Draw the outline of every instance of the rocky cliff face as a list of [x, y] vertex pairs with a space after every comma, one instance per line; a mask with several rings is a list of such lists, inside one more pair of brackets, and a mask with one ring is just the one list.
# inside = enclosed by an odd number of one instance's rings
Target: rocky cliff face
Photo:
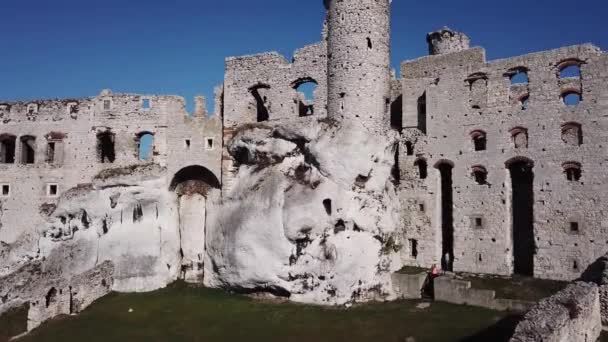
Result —
[[328, 120], [304, 127], [295, 124], [271, 126], [253, 125], [240, 127], [227, 147], [239, 165], [237, 177], [230, 193], [224, 194], [223, 202], [209, 209], [205, 271], [205, 284], [245, 291], [268, 291], [300, 302], [338, 304], [375, 299], [379, 300], [391, 298], [390, 273], [401, 266], [398, 261], [397, 253], [401, 247], [395, 232], [398, 220], [398, 202], [394, 187], [394, 140], [385, 136], [372, 135], [362, 126], [356, 123], [338, 124]]

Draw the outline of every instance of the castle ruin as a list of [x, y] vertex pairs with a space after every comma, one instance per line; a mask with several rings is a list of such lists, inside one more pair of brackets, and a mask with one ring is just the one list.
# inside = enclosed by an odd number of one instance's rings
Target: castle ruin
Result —
[[[469, 36], [447, 28], [428, 34], [429, 55], [401, 63], [400, 78], [390, 71], [390, 0], [324, 0], [327, 16], [321, 41], [296, 51], [291, 62], [275, 52], [227, 58], [224, 83], [216, 89], [214, 115], [207, 113], [204, 97], [197, 98], [195, 112], [189, 116], [182, 97], [118, 94], [105, 90], [92, 98], [0, 103], [0, 245], [0, 276], [12, 281], [0, 285], [1, 307], [24, 301], [38, 304], [39, 309], [30, 309], [31, 327], [57, 313], [79, 311], [74, 307], [110, 290], [145, 291], [161, 287], [177, 279], [245, 291], [267, 291], [299, 301], [331, 304], [391, 297], [390, 273], [405, 266], [429, 267], [435, 263], [450, 271], [503, 275], [516, 274], [548, 279], [573, 280], [608, 250], [608, 174], [603, 167], [608, 163], [608, 55], [593, 45], [585, 44], [487, 62], [484, 48], [470, 46]], [[102, 266], [103, 289], [77, 281]], [[302, 85], [314, 85], [314, 100], [301, 91]], [[152, 142], [150, 150], [143, 148], [144, 138]], [[37, 281], [37, 286], [18, 282]]]

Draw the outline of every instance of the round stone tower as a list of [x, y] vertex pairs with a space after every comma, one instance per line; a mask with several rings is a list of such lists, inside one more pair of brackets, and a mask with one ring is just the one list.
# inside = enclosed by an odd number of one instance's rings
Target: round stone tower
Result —
[[390, 94], [390, 0], [324, 0], [327, 11], [328, 69], [328, 116], [336, 120], [361, 120], [368, 129], [380, 129], [391, 126], [388, 117]]
[[429, 46], [429, 55], [438, 55], [462, 51], [470, 48], [470, 38], [463, 33], [454, 31], [447, 27], [444, 27], [443, 29], [427, 34], [427, 42]]

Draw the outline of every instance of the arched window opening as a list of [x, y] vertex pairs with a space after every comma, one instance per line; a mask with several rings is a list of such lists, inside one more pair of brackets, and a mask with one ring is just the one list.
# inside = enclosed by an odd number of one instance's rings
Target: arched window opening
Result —
[[139, 160], [144, 161], [151, 161], [152, 159], [154, 147], [154, 135], [149, 132], [142, 132], [137, 135], [137, 140], [138, 156]]
[[45, 305], [47, 309], [50, 305], [55, 303], [57, 299], [56, 300], [57, 295], [57, 291], [55, 287], [52, 287], [48, 292], [46, 296], [45, 297]]
[[478, 165], [472, 167], [472, 176], [476, 183], [480, 185], [484, 185], [488, 183], [487, 182], [488, 173], [485, 167]]
[[413, 156], [414, 154], [414, 144], [412, 142], [408, 141], [405, 144], [406, 148], [406, 152], [407, 156]]
[[418, 98], [417, 103], [418, 126], [418, 128], [424, 133], [428, 132], [427, 131], [427, 96], [425, 91], [424, 93]]
[[562, 125], [562, 140], [565, 144], [573, 146], [579, 146], [583, 144], [583, 139], [582, 126], [579, 124], [574, 122], [570, 122]]
[[114, 163], [115, 159], [115, 135], [110, 131], [104, 131], [106, 132], [101, 132], [97, 134], [97, 149], [99, 160], [99, 162], [104, 163]]
[[470, 135], [472, 139], [475, 151], [485, 151], [487, 148], [487, 136], [485, 132], [481, 130], [476, 130], [472, 132], [471, 131]]
[[391, 127], [397, 131], [401, 132], [403, 128], [403, 96], [401, 95], [392, 102], [390, 110], [391, 110]]
[[421, 158], [419, 159], [417, 159], [414, 165], [417, 167], [418, 171], [418, 175], [420, 179], [426, 179], [428, 176], [428, 165], [425, 159]]
[[0, 137], [0, 163], [5, 164], [11, 164], [15, 163], [16, 136], [8, 134], [2, 134]]
[[576, 78], [580, 79], [582, 74], [581, 73], [581, 66], [584, 62], [576, 58], [571, 58], [573, 59], [568, 59], [561, 62], [557, 64], [558, 73], [558, 77], [561, 79], [572, 78]]
[[571, 65], [564, 68], [560, 71], [559, 75], [561, 79], [570, 78], [580, 78], [581, 76], [581, 71], [579, 66], [577, 65]]
[[581, 180], [582, 176], [582, 166], [580, 163], [576, 162], [567, 162], [563, 164], [563, 166], [564, 172], [566, 176], [566, 179], [571, 182], [578, 182]]
[[523, 148], [528, 148], [528, 131], [526, 128], [520, 127], [516, 127], [512, 129], [511, 128], [510, 134], [511, 132], [512, 139], [514, 146], [516, 149]]
[[269, 120], [269, 116], [270, 106], [268, 98], [268, 93], [270, 89], [270, 86], [263, 84], [259, 84], [249, 89], [255, 101], [257, 122], [263, 122]]
[[579, 92], [570, 90], [565, 92], [561, 95], [563, 103], [567, 106], [572, 106], [570, 107], [578, 106], [579, 104], [582, 100], [582, 96]]
[[22, 164], [34, 164], [35, 162], [36, 140], [36, 138], [32, 136], [24, 136], [20, 138], [21, 156], [20, 160]]
[[524, 67], [519, 67], [511, 69], [506, 73], [506, 76], [510, 78], [511, 85], [528, 84], [529, 82], [528, 69]]
[[299, 116], [301, 117], [314, 115], [314, 106], [318, 84], [314, 79], [310, 78], [304, 78], [300, 79], [293, 83], [293, 87], [296, 91], [296, 97], [293, 102], [296, 104], [296, 110]]

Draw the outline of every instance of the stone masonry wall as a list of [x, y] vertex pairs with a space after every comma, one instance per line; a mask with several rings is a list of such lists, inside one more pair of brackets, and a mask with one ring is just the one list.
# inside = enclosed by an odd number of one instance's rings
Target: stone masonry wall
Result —
[[[403, 107], [403, 128], [400, 165], [402, 183], [401, 200], [413, 214], [404, 215], [406, 239], [418, 239], [418, 257], [406, 251], [404, 257], [407, 264], [427, 266], [441, 261], [442, 256], [440, 172], [434, 167], [444, 162], [453, 165], [453, 181], [454, 267], [456, 271], [503, 274], [513, 274], [512, 195], [510, 173], [506, 165], [508, 161], [527, 160], [534, 163], [534, 275], [543, 278], [571, 280], [576, 278], [583, 268], [605, 253], [608, 222], [606, 187], [608, 175], [605, 171], [608, 122], [605, 118], [608, 107], [608, 56], [593, 45], [581, 45], [489, 62], [485, 62], [485, 51], [480, 48], [467, 49], [460, 52], [427, 57], [402, 63]], [[580, 163], [583, 176], [577, 181], [567, 181], [563, 165], [569, 162]], [[580, 65], [581, 77], [560, 79], [559, 72], [564, 65]], [[582, 127], [582, 144], [561, 133], [566, 126]], [[511, 85], [510, 76], [517, 70], [525, 70], [530, 80], [526, 83]], [[581, 92], [582, 99], [577, 106], [567, 106], [561, 97], [572, 92]], [[485, 150], [476, 151], [473, 140], [476, 132], [482, 132], [488, 141]], [[419, 160], [428, 165], [428, 177], [422, 180], [415, 165]], [[479, 185], [473, 175], [474, 170], [486, 170], [488, 180]], [[419, 115], [421, 97], [426, 108], [426, 117]], [[406, 154], [406, 143], [414, 146], [411, 155]]]
[[[0, 141], [11, 136], [16, 140], [15, 163], [0, 163], [0, 182], [7, 190], [0, 198], [0, 241], [11, 248], [0, 252], [2, 261], [0, 274], [6, 274], [19, 264], [35, 256], [38, 240], [36, 228], [43, 223], [63, 192], [83, 184], [90, 184], [94, 176], [104, 169], [149, 163], [157, 164], [168, 169], [166, 176], [169, 180], [182, 168], [191, 165], [200, 165], [210, 170], [219, 179], [220, 175], [221, 135], [221, 117], [208, 117], [205, 108], [199, 106], [198, 113], [190, 118], [186, 112], [184, 99], [176, 96], [154, 96], [119, 94], [104, 91], [99, 95], [91, 98], [59, 100], [44, 100], [28, 102], [0, 102]], [[115, 161], [101, 163], [97, 134], [106, 131], [114, 134]], [[155, 136], [150, 161], [138, 160], [139, 133], [150, 132]], [[21, 138], [27, 136], [35, 137], [35, 158], [33, 163], [24, 163], [21, 157], [22, 149]], [[49, 162], [50, 141], [55, 144], [54, 160]], [[50, 186], [56, 186], [56, 192], [50, 192]], [[185, 138], [190, 139], [190, 147], [186, 146]]]

